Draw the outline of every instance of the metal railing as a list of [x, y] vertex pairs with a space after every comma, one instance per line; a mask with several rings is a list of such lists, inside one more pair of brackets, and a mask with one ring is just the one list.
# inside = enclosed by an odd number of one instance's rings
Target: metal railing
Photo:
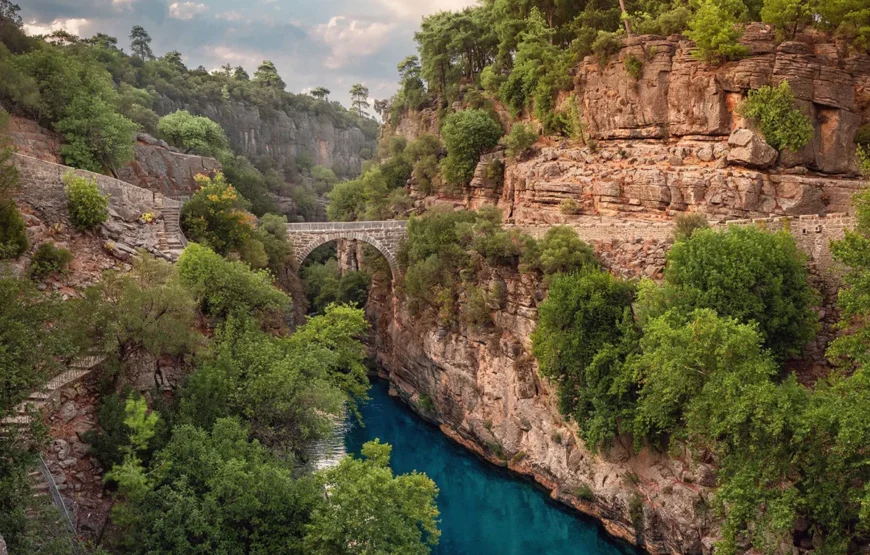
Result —
[[69, 533], [69, 539], [72, 550], [74, 554], [79, 555], [81, 551], [78, 546], [78, 539], [75, 526], [53, 476], [41, 454], [40, 453], [38, 463], [40, 471], [48, 486], [52, 502], [59, 512], [64, 522]]

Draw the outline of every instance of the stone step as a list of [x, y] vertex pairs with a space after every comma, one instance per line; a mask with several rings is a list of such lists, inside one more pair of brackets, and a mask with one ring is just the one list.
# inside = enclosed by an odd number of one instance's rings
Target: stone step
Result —
[[34, 391], [29, 395], [28, 400], [33, 401], [46, 401], [50, 398], [51, 394], [47, 392], [43, 391]]
[[25, 415], [15, 416], [7, 417], [1, 420], [0, 421], [0, 427], [25, 427], [29, 426], [32, 422], [32, 417]]
[[44, 400], [38, 400], [34, 401], [27, 401], [16, 406], [16, 413], [23, 415], [28, 413], [32, 410], [40, 410], [48, 403]]

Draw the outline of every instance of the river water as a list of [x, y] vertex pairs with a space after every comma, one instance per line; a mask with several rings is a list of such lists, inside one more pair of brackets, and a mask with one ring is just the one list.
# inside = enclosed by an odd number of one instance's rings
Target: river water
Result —
[[630, 548], [612, 541], [595, 522], [582, 518], [550, 500], [545, 493], [528, 482], [514, 478], [507, 472], [483, 461], [445, 436], [435, 427], [425, 422], [400, 401], [388, 395], [388, 386], [383, 380], [373, 381], [370, 393], [371, 401], [361, 408], [364, 428], [350, 420], [340, 431], [344, 441], [339, 437], [331, 442], [325, 442], [317, 448], [323, 456], [317, 466], [327, 466], [346, 453], [359, 454], [362, 444], [376, 438], [393, 446], [392, 467], [396, 473], [424, 471], [441, 489], [437, 501], [441, 516], [440, 528], [442, 532], [439, 545], [432, 552], [439, 555], [625, 555], [636, 552]]

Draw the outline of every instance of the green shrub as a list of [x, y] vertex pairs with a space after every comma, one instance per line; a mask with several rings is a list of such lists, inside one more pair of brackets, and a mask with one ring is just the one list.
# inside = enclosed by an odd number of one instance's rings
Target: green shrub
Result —
[[253, 228], [247, 212], [251, 204], [227, 181], [222, 173], [217, 173], [213, 178], [203, 175], [196, 176], [196, 181], [200, 188], [181, 209], [181, 225], [186, 235], [191, 241], [206, 245], [216, 252], [224, 256], [233, 251], [241, 252], [249, 242], [253, 241]]
[[591, 46], [592, 50], [596, 57], [598, 63], [602, 68], [607, 65], [610, 57], [618, 52], [622, 47], [622, 40], [621, 33], [617, 32], [610, 32], [599, 30], [595, 39]]
[[556, 226], [548, 229], [545, 235], [538, 244], [539, 254], [539, 262], [538, 267], [544, 275], [549, 276], [560, 273], [570, 273], [599, 267], [599, 262], [592, 248], [580, 239], [576, 231], [566, 226]]
[[711, 308], [723, 317], [732, 317], [743, 323], [757, 322], [766, 345], [779, 359], [799, 355], [804, 347], [815, 335], [818, 325], [818, 317], [813, 309], [818, 300], [817, 294], [809, 284], [806, 256], [798, 249], [792, 236], [785, 232], [772, 233], [753, 227], [732, 227], [724, 232], [707, 229], [695, 231], [689, 239], [676, 243], [669, 252], [665, 275], [667, 283], [676, 289], [676, 304], [685, 314], [697, 308]]
[[738, 42], [744, 32], [738, 26], [738, 22], [743, 16], [746, 11], [746, 5], [740, 0], [699, 0], [697, 9], [688, 22], [689, 29], [685, 34], [696, 43], [697, 49], [694, 55], [703, 60], [710, 62], [714, 62], [737, 59], [745, 56], [749, 53], [749, 49]]
[[501, 139], [501, 143], [506, 147], [506, 155], [512, 158], [521, 158], [527, 154], [533, 145], [537, 142], [539, 135], [531, 125], [521, 124], [516, 124], [511, 127], [510, 133]]
[[643, 74], [644, 61], [632, 54], [628, 54], [623, 61], [627, 73], [635, 80], [640, 80]]
[[858, 164], [859, 170], [866, 178], [870, 178], [870, 146], [865, 147], [859, 146], [856, 150], [856, 156]]
[[442, 135], [449, 154], [442, 162], [442, 168], [444, 177], [447, 182], [456, 185], [466, 185], [471, 179], [481, 155], [488, 150], [496, 146], [503, 133], [501, 125], [490, 117], [486, 112], [479, 110], [468, 110], [452, 114], [446, 118], [442, 131]]
[[559, 205], [559, 210], [561, 214], [568, 215], [577, 215], [581, 213], [582, 209], [580, 205], [576, 200], [572, 199], [564, 199]]
[[855, 140], [856, 145], [860, 147], [866, 148], [870, 147], [870, 124], [863, 124], [859, 129], [856, 135]]
[[64, 176], [65, 190], [68, 202], [68, 208], [73, 225], [80, 231], [85, 231], [93, 229], [106, 221], [108, 217], [108, 198], [101, 194], [94, 180], [90, 180], [70, 172]]
[[[399, 262], [405, 269], [404, 289], [412, 312], [432, 310], [440, 315], [443, 324], [454, 323], [458, 313], [456, 307], [462, 292], [477, 286], [478, 273], [486, 267], [517, 267], [525, 252], [533, 251], [534, 239], [515, 231], [505, 231], [501, 226], [501, 212], [494, 208], [482, 209], [478, 212], [453, 210], [443, 207], [430, 210], [421, 217], [414, 217], [409, 221], [408, 236], [399, 253]], [[473, 296], [472, 304], [479, 309], [471, 320], [483, 322], [482, 312], [485, 308], [485, 319], [489, 318], [487, 305], [501, 302], [504, 293], [494, 290], [490, 296], [481, 291]]]
[[590, 486], [586, 484], [582, 484], [574, 489], [574, 495], [579, 499], [587, 502], [591, 502], [595, 500], [595, 496]]
[[488, 164], [486, 170], [486, 179], [491, 183], [495, 185], [497, 189], [503, 185], [505, 176], [505, 165], [504, 161], [498, 158], [493, 158]]
[[[608, 412], [607, 418], [618, 415], [625, 404], [610, 392], [618, 376], [602, 371], [602, 366], [592, 364], [600, 353], [619, 344], [627, 334], [622, 321], [631, 318], [630, 307], [634, 299], [634, 286], [599, 270], [589, 270], [581, 273], [556, 275], [553, 279], [546, 300], [539, 306], [539, 323], [532, 337], [532, 351], [539, 363], [540, 372], [558, 385], [560, 411], [564, 414], [573, 416], [585, 438], [589, 439], [597, 418], [603, 418], [601, 411]], [[605, 438], [595, 435], [592, 445]]]
[[676, 241], [684, 241], [690, 238], [698, 230], [709, 228], [709, 225], [705, 216], [699, 213], [684, 213], [677, 216], [675, 223], [675, 227], [674, 236]]
[[630, 502], [629, 511], [633, 527], [637, 538], [643, 537], [644, 529], [644, 505], [642, 495], [635, 493]]
[[41, 280], [53, 274], [65, 273], [69, 264], [73, 260], [73, 255], [69, 250], [57, 247], [52, 243], [43, 243], [37, 250], [32, 259], [30, 269], [31, 278], [35, 280]]
[[432, 412], [436, 409], [434, 402], [430, 396], [426, 394], [420, 394], [418, 402], [419, 407], [426, 412]]
[[223, 129], [219, 124], [204, 116], [194, 116], [186, 110], [180, 110], [159, 118], [158, 133], [172, 145], [188, 153], [194, 153], [207, 156], [215, 156], [229, 150], [229, 142]]
[[234, 314], [248, 314], [254, 312], [273, 312], [282, 313], [290, 309], [291, 303], [289, 297], [274, 287], [270, 272], [252, 270], [248, 265], [242, 262], [226, 260], [218, 254], [206, 247], [192, 243], [185, 250], [179, 259], [177, 266], [182, 283], [192, 291], [199, 301], [203, 312], [212, 316], [223, 317]]
[[812, 123], [808, 117], [795, 107], [795, 100], [788, 81], [783, 81], [778, 87], [764, 86], [759, 89], [750, 91], [746, 100], [742, 105], [740, 109], [743, 115], [757, 124], [766, 141], [777, 150], [788, 149], [795, 152], [800, 150], [811, 141], [815, 133]]
[[16, 205], [13, 201], [9, 200], [0, 199], [0, 260], [19, 257], [26, 251], [29, 245], [26, 233], [25, 223]]

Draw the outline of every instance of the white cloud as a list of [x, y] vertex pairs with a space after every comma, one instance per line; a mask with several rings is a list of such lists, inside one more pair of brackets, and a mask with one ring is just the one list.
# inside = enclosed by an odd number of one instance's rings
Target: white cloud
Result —
[[48, 35], [55, 31], [63, 30], [74, 35], [81, 36], [82, 34], [81, 29], [91, 22], [87, 19], [74, 19], [56, 19], [50, 23], [46, 24], [41, 24], [34, 21], [30, 23], [25, 23], [23, 26], [24, 31], [29, 35]]
[[418, 21], [424, 16], [441, 11], [456, 11], [477, 4], [477, 0], [377, 0], [377, 2], [396, 16], [405, 19]]
[[189, 20], [200, 14], [205, 13], [208, 9], [207, 5], [200, 3], [188, 2], [174, 3], [169, 6], [169, 16], [176, 19], [183, 20]]
[[249, 69], [258, 67], [264, 58], [262, 53], [254, 50], [248, 50], [236, 48], [224, 45], [211, 45], [203, 47], [204, 52], [209, 56], [218, 60], [235, 65], [241, 65]]
[[326, 67], [330, 69], [339, 69], [347, 66], [355, 59], [368, 56], [377, 52], [388, 42], [390, 33], [397, 26], [392, 23], [373, 22], [369, 23], [356, 20], [350, 20], [343, 16], [337, 16], [330, 19], [329, 23], [318, 25], [312, 30], [312, 35], [329, 47], [331, 52], [325, 63]]
[[240, 21], [242, 18], [242, 14], [237, 11], [228, 11], [217, 15], [216, 17], [223, 20], [228, 21]]

